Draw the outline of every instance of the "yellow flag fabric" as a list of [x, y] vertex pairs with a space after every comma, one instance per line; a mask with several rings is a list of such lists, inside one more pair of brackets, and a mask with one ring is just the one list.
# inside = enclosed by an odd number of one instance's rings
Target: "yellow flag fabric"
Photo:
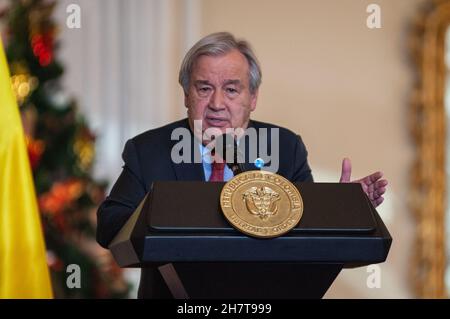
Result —
[[46, 252], [32, 176], [18, 106], [12, 91], [9, 73], [1, 39], [0, 42], [0, 298], [53, 298], [49, 272], [46, 261]]

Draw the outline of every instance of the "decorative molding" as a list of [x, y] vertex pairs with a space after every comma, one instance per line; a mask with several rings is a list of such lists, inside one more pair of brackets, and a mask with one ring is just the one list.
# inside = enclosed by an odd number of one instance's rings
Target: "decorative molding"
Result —
[[412, 191], [410, 201], [411, 207], [417, 220], [416, 240], [414, 262], [411, 275], [417, 297], [426, 298], [447, 298], [447, 292], [444, 279], [446, 267], [445, 223], [447, 190], [446, 179], [446, 115], [444, 101], [446, 73], [445, 58], [445, 38], [450, 22], [450, 0], [434, 0], [427, 3], [415, 22], [414, 28], [411, 39], [411, 46], [418, 73], [416, 86], [412, 96], [411, 121], [412, 134], [416, 145], [416, 152], [411, 174]]

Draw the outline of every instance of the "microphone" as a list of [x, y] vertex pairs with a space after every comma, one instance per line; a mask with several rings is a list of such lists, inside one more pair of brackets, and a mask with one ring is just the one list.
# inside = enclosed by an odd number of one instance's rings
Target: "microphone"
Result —
[[[245, 171], [245, 167], [240, 159], [242, 158], [241, 153], [238, 147], [236, 139], [233, 135], [228, 133], [223, 135], [222, 136], [223, 147], [222, 152], [222, 157], [226, 162], [227, 166], [232, 170], [235, 176]], [[232, 159], [229, 158], [232, 156], [226, 156], [229, 154], [233, 154]]]

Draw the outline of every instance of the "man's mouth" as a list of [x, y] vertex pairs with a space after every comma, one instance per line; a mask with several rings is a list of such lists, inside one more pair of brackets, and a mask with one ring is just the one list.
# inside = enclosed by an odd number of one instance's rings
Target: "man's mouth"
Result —
[[224, 127], [228, 124], [228, 120], [224, 118], [214, 117], [206, 117], [205, 120], [209, 127]]

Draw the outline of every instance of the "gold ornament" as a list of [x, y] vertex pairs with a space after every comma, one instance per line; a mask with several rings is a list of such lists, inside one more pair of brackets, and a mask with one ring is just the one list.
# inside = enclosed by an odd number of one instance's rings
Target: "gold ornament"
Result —
[[24, 64], [19, 62], [11, 63], [11, 70], [13, 75], [11, 77], [11, 82], [12, 88], [19, 106], [22, 106], [30, 94], [37, 88], [38, 84], [38, 79], [30, 74], [28, 70]]
[[78, 164], [81, 168], [81, 169], [85, 171], [89, 169], [92, 164], [94, 157], [95, 153], [94, 144], [93, 140], [87, 136], [80, 135], [77, 139], [74, 144], [74, 152], [77, 154], [78, 158]]

